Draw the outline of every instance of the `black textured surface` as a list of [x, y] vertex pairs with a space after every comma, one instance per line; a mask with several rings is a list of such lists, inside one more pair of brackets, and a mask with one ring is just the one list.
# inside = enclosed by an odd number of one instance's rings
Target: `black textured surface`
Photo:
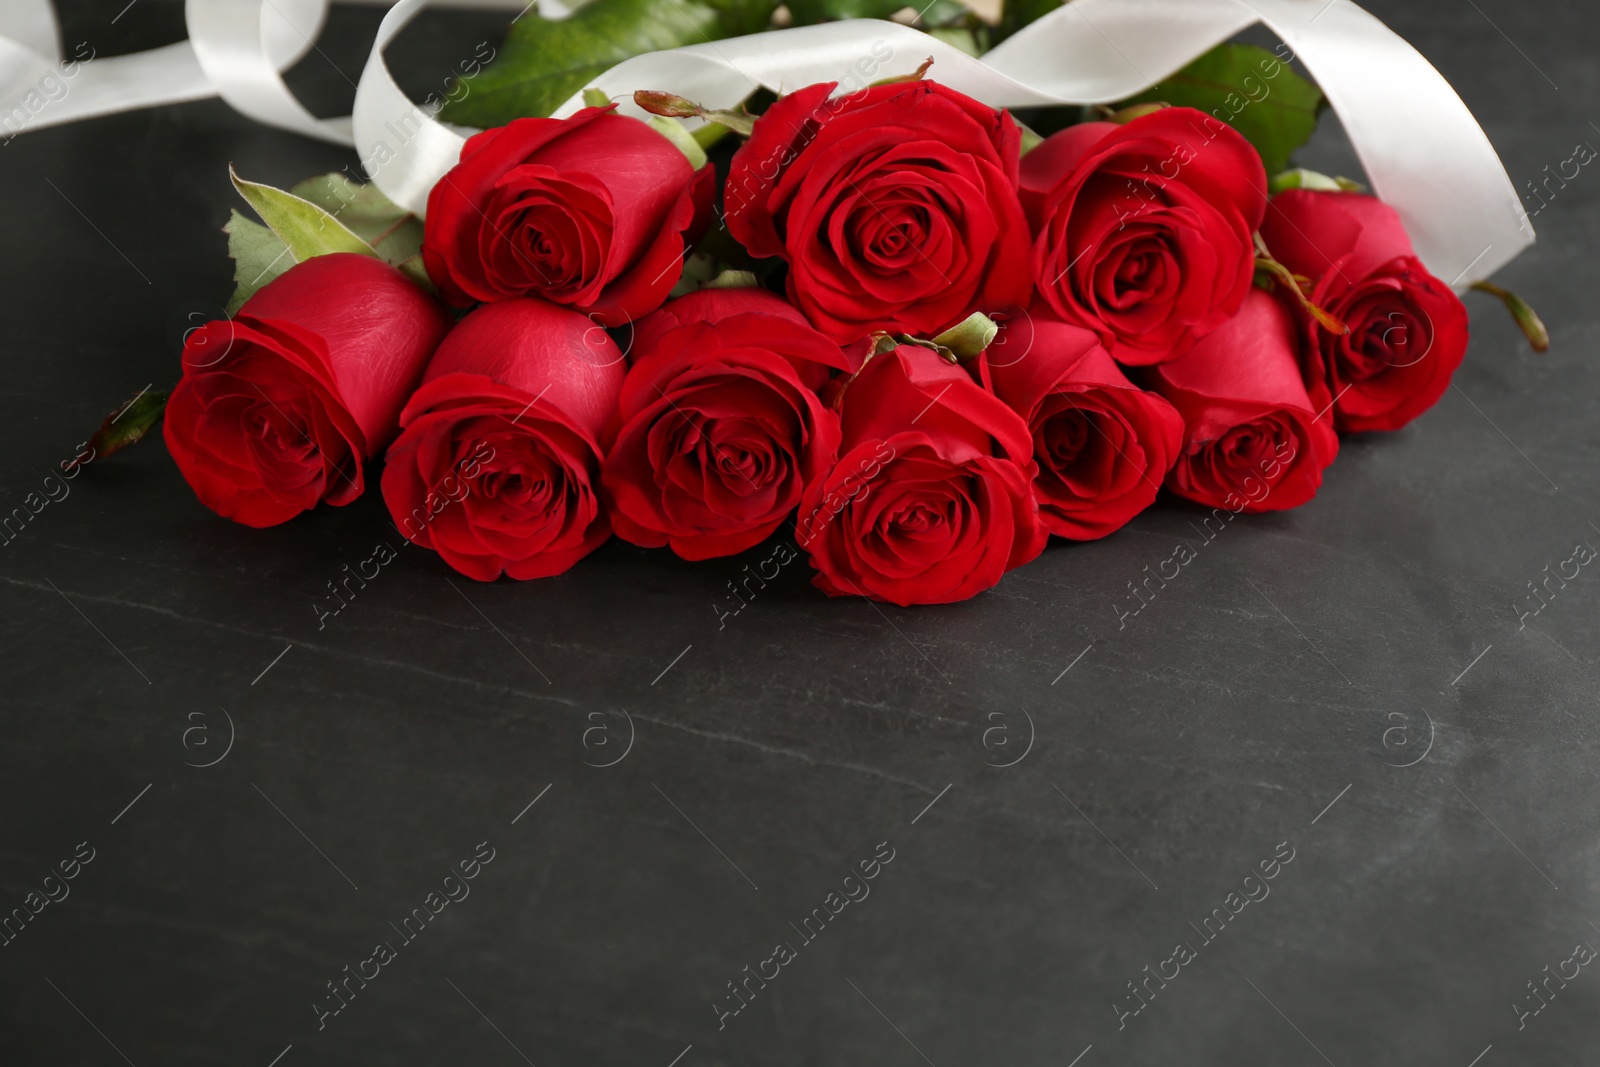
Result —
[[[409, 547], [320, 632], [312, 605], [390, 532], [377, 495], [263, 532], [224, 523], [197, 504], [157, 440], [87, 470], [0, 550], [1, 910], [10, 911], [85, 841], [95, 857], [0, 953], [0, 1059], [9, 1064], [574, 1064], [1053, 1065], [1588, 1065], [1600, 1043], [1600, 977], [1585, 967], [1520, 1029], [1514, 1008], [1583, 941], [1600, 947], [1600, 812], [1595, 805], [1598, 572], [1589, 566], [1521, 629], [1514, 603], [1581, 543], [1600, 546], [1600, 308], [1595, 299], [1600, 173], [1585, 168], [1536, 219], [1542, 241], [1501, 275], [1547, 316], [1555, 348], [1535, 358], [1498, 307], [1476, 297], [1469, 359], [1440, 406], [1402, 434], [1348, 441], [1318, 500], [1293, 514], [1237, 520], [1122, 630], [1127, 583], [1196, 537], [1194, 512], [1166, 502], [1105, 543], [1061, 546], [967, 605], [911, 611], [822, 598], [795, 563], [719, 631], [727, 583], [768, 553], [696, 565], [615, 543], [558, 580], [477, 586]], [[257, 126], [214, 101], [30, 132], [0, 150], [0, 307], [7, 359], [0, 399], [0, 513], [23, 505], [108, 410], [146, 384], [170, 381], [186, 315], [227, 299], [230, 271], [219, 229], [233, 200], [224, 167], [276, 184], [354, 163], [354, 155]], [[1586, 2], [1374, 0], [1372, 7], [1442, 67], [1483, 121], [1519, 187], [1600, 139], [1595, 14]], [[433, 16], [394, 56], [420, 95], [505, 16]], [[71, 9], [68, 41], [167, 40], [173, 5], [147, 0], [111, 28], [116, 3]], [[413, 942], [392, 929], [485, 840], [495, 857]], [[793, 929], [883, 843], [895, 857], [812, 943]], [[338, 8], [320, 47], [354, 79], [378, 11]], [[313, 1004], [384, 940], [400, 951], [321, 1031]], [[798, 953], [721, 1031], [712, 1005], [783, 941]], [[1263, 860], [1294, 856], [1210, 944], [1196, 929]], [[1199, 952], [1119, 1031], [1115, 1003], [1183, 941]], [[327, 114], [349, 105], [345, 80], [315, 53], [294, 76]], [[1353, 169], [1334, 122], [1305, 161]]]

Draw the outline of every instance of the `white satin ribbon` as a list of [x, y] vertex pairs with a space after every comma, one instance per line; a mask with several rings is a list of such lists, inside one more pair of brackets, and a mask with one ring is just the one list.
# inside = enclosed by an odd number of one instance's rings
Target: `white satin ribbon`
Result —
[[284, 26], [303, 41], [303, 51], [312, 48], [327, 10], [326, 0], [297, 0], [298, 14], [314, 14], [315, 26], [304, 26], [280, 13], [279, 0], [187, 0], [185, 10], [192, 46], [199, 65], [217, 95], [241, 113], [269, 125], [340, 144], [353, 144], [351, 117], [321, 119], [312, 115], [285, 85], [269, 44], [273, 35], [285, 36]]
[[381, 23], [356, 96], [353, 119], [356, 149], [369, 176], [391, 200], [423, 216], [431, 187], [457, 162], [466, 137], [417, 106], [397, 85], [382, 52], [416, 14], [429, 5], [429, 0], [397, 0]]
[[[1313, 74], [1343, 124], [1375, 193], [1397, 209], [1430, 271], [1462, 288], [1490, 275], [1533, 241], [1534, 234], [1516, 191], [1486, 136], [1459, 97], [1426, 58], [1351, 0], [1074, 0], [1014, 35], [980, 60], [898, 23], [862, 19], [774, 31], [634, 57], [608, 70], [591, 84], [636, 113], [630, 94], [640, 88], [667, 90], [718, 108], [735, 105], [759, 87], [782, 93], [819, 81], [840, 81], [842, 91], [913, 70], [931, 55], [937, 79], [996, 107], [1105, 103], [1133, 96], [1252, 24], [1260, 23], [1284, 41]], [[422, 214], [430, 188], [457, 160], [466, 132], [438, 122], [400, 91], [383, 57], [384, 49], [431, 0], [398, 0], [383, 19], [348, 119], [316, 119], [286, 89], [279, 74], [310, 47], [325, 15], [327, 0], [187, 0], [190, 41], [130, 56], [101, 59], [80, 66], [67, 94], [25, 114], [27, 129], [115, 111], [219, 95], [240, 111], [269, 124], [355, 147], [374, 182], [394, 201]], [[0, 131], [25, 94], [62, 62], [49, 0], [9, 0], [0, 24]], [[579, 93], [554, 113], [563, 117], [583, 106]], [[521, 6], [518, 0], [478, 0], [477, 6]]]
[[[99, 59], [75, 46], [64, 51], [50, 0], [5, 0], [0, 13], [0, 136], [140, 108], [227, 95], [220, 87], [227, 74], [217, 53], [226, 51], [233, 38], [213, 12], [201, 12], [205, 33], [194, 34], [194, 4], [186, 11], [191, 20], [191, 40], [136, 53]], [[227, 57], [253, 69], [266, 63], [274, 74], [292, 65], [311, 48], [327, 11], [327, 0], [205, 0], [200, 4], [251, 22], [255, 30], [250, 44]], [[229, 102], [256, 118], [262, 110], [252, 98], [247, 107], [242, 96]], [[202, 62], [201, 51], [214, 59], [209, 67]]]

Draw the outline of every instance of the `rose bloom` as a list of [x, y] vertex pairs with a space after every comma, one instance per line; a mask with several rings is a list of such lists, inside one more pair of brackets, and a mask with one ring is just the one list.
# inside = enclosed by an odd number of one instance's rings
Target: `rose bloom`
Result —
[[1200, 338], [1223, 325], [1237, 312], [1253, 282], [1255, 254], [1252, 235], [1262, 222], [1268, 182], [1260, 156], [1246, 139], [1226, 124], [1191, 108], [1166, 108], [1121, 125], [1099, 121], [1070, 127], [1050, 137], [1022, 158], [1020, 193], [1035, 235], [1032, 261], [1038, 292], [1059, 319], [1096, 331], [1114, 358], [1127, 365], [1149, 365], [1179, 358]]
[[429, 275], [450, 303], [459, 306], [517, 296], [535, 296], [591, 314], [605, 326], [619, 326], [660, 306], [678, 279], [689, 232], [709, 213], [715, 174], [710, 164], [696, 172], [679, 149], [643, 121], [611, 113], [611, 108], [585, 108], [567, 119], [521, 118], [468, 139], [457, 164], [439, 180], [429, 195], [422, 255]]
[[977, 310], [1026, 303], [1031, 286], [1026, 259], [1029, 237], [1016, 192], [1020, 134], [1011, 117], [935, 82], [923, 80], [876, 86], [830, 100], [835, 83], [815, 84], [779, 99], [756, 121], [752, 136], [733, 158], [724, 194], [729, 232], [755, 257], [780, 257], [788, 264], [787, 289], [790, 299], [816, 328], [843, 344], [855, 341], [876, 329], [931, 336]]
[[181, 376], [165, 411], [164, 435], [169, 451], [201, 502], [223, 516], [254, 528], [279, 524], [323, 501], [343, 506], [364, 491], [363, 462], [381, 451], [396, 433], [399, 413], [448, 325], [444, 309], [395, 269], [372, 257], [342, 252], [312, 258], [290, 268], [248, 299], [233, 319], [212, 321], [186, 335]]
[[682, 558], [696, 560], [735, 554], [762, 542], [795, 509], [804, 486], [827, 470], [835, 458], [839, 439], [838, 417], [823, 405], [816, 391], [834, 369], [849, 369], [840, 347], [815, 331], [782, 298], [757, 288], [705, 289], [672, 301], [639, 324], [620, 401], [621, 430], [604, 463], [604, 484], [613, 506], [612, 525], [623, 539], [647, 547], [669, 546]]
[[1028, 429], [1020, 417], [975, 382], [968, 372], [923, 346], [903, 345], [872, 358], [843, 392], [840, 457], [828, 475], [809, 486], [802, 500], [796, 527], [798, 545], [810, 552], [815, 585], [833, 596], [858, 595], [902, 605], [960, 602], [994, 586], [1004, 573], [1037, 557], [1048, 537], [1030, 486], [1034, 471]]
[[1204, 505], [1254, 513], [1291, 509], [1312, 499], [1321, 483], [1322, 473], [1338, 454], [1338, 440], [1326, 409], [1318, 412], [1299, 378], [1299, 349], [1303, 338], [1292, 315], [1275, 296], [1253, 287], [1237, 317], [1202, 340], [1182, 359], [1151, 369], [1152, 386], [1180, 412], [1186, 426], [1182, 453], [1167, 480], [1167, 486], [1180, 496]]
[[539, 578], [562, 573], [605, 541], [612, 533], [599, 498], [599, 464], [610, 433], [623, 376], [623, 354], [605, 332], [580, 313], [525, 297], [482, 306], [452, 329], [428, 366], [423, 384], [401, 414], [402, 432], [388, 451], [382, 482], [383, 496], [400, 532], [415, 543], [431, 548], [453, 569], [478, 580]]
[[1438, 402], [1464, 356], [1469, 338], [1468, 314], [1458, 297], [1420, 263], [1395, 209], [1368, 195], [1292, 189], [1273, 198], [1261, 230], [1271, 254], [1292, 271], [1315, 280], [1310, 299], [1345, 322], [1351, 332], [1339, 337], [1304, 316], [1303, 374], [1311, 397], [1320, 405], [1332, 402], [1336, 428], [1348, 432], [1398, 429]]
[[1038, 471], [1033, 484], [1043, 522], [1053, 534], [1077, 540], [1097, 539], [1116, 531], [1154, 502], [1162, 481], [1176, 460], [1184, 438], [1184, 420], [1169, 402], [1131, 383], [1092, 332], [1051, 319], [1045, 306], [1006, 320], [983, 360], [992, 391], [1025, 420], [1031, 433]]

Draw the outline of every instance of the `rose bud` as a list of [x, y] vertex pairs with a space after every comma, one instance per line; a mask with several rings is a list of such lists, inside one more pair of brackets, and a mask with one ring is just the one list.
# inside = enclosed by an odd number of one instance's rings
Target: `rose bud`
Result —
[[182, 356], [182, 378], [172, 393], [165, 412], [164, 435], [170, 454], [202, 503], [227, 518], [257, 528], [279, 524], [323, 501], [343, 506], [364, 491], [363, 462], [380, 452], [396, 433], [399, 413], [448, 325], [446, 311], [394, 268], [363, 254], [339, 253], [314, 257], [292, 267], [249, 298], [234, 318], [213, 321], [187, 334]]
[[1367, 194], [1302, 190], [1286, 191], [1273, 198], [1261, 231], [1270, 253], [1293, 272], [1314, 280], [1310, 300], [1343, 321], [1351, 332], [1339, 336], [1304, 318], [1301, 326], [1307, 336], [1302, 367], [1308, 390], [1319, 406], [1332, 402], [1336, 428], [1348, 432], [1398, 429], [1438, 402], [1465, 354], [1469, 332], [1467, 311], [1449, 286], [1430, 274], [1417, 258], [1396, 211]]
[[757, 288], [705, 289], [670, 302], [638, 325], [629, 369], [620, 398], [621, 429], [604, 462], [604, 483], [612, 508], [611, 521], [619, 537], [646, 548], [668, 545], [682, 558], [696, 560], [735, 554], [762, 542], [796, 509], [804, 486], [824, 473], [835, 459], [839, 438], [838, 417], [821, 403], [816, 391], [832, 369], [849, 369], [840, 347], [815, 331], [782, 298]]
[[483, 306], [467, 316], [448, 334], [427, 368], [422, 385], [401, 414], [402, 432], [387, 453], [382, 482], [383, 496], [400, 532], [414, 543], [434, 549], [452, 568], [477, 580], [540, 578], [561, 573], [602, 544], [612, 533], [599, 499], [600, 460], [607, 444], [623, 376], [623, 354], [605, 332], [581, 314], [536, 299], [512, 299]]
[[1163, 480], [1178, 456], [1184, 437], [1184, 420], [1168, 401], [1131, 383], [1091, 331], [1053, 320], [1045, 307], [1006, 320], [995, 343], [986, 351], [984, 365], [992, 391], [1026, 421], [1033, 437], [1033, 454], [1039, 469], [1033, 484], [1043, 522], [1053, 534], [1077, 540], [1097, 539], [1116, 531], [1153, 503]]
[[1121, 125], [1100, 121], [1070, 127], [1045, 140], [1021, 161], [1021, 196], [1034, 232], [1033, 268], [1039, 294], [1061, 320], [1096, 331], [1114, 358], [1127, 365], [1150, 365], [1181, 357], [1195, 341], [1227, 322], [1239, 308], [1253, 282], [1255, 259], [1253, 236], [1265, 212], [1267, 180], [1260, 156], [1246, 139], [1230, 127], [1192, 108], [1165, 108]]
[[715, 178], [710, 164], [696, 171], [673, 143], [645, 123], [604, 108], [585, 108], [567, 119], [521, 118], [469, 138], [458, 163], [437, 182], [429, 196], [422, 255], [427, 272], [449, 302], [458, 306], [516, 296], [535, 296], [588, 313], [605, 326], [619, 326], [660, 306], [680, 276], [687, 231], [710, 210]]
[[875, 86], [830, 100], [835, 83], [815, 84], [779, 99], [755, 122], [752, 136], [733, 158], [724, 194], [729, 231], [753, 256], [780, 257], [788, 264], [787, 287], [789, 298], [816, 328], [841, 343], [853, 342], [877, 329], [931, 336], [973, 312], [1027, 302], [1031, 286], [1026, 257], [1029, 237], [1016, 192], [1020, 133], [1010, 117], [942, 85], [925, 80]]
[[1173, 404], [1185, 419], [1183, 451], [1165, 483], [1175, 494], [1204, 505], [1254, 513], [1291, 509], [1313, 498], [1322, 481], [1322, 472], [1336, 457], [1339, 443], [1326, 410], [1316, 410], [1301, 381], [1298, 370], [1301, 335], [1292, 314], [1274, 296], [1253, 287], [1236, 318], [1197, 343], [1185, 357], [1149, 371], [1155, 391]]
[[1027, 426], [1018, 415], [976, 383], [967, 372], [926, 347], [904, 344], [871, 358], [842, 394], [841, 453], [831, 472], [808, 487], [797, 518], [797, 540], [819, 572], [813, 583], [831, 596], [859, 595], [903, 605], [960, 602], [994, 586], [1004, 573], [1037, 557], [1048, 537], [1029, 485], [1035, 472]]

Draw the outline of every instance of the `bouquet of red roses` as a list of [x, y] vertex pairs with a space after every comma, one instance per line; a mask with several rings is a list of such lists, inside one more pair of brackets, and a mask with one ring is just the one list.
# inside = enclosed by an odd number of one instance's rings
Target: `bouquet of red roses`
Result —
[[[209, 508], [252, 527], [276, 524], [320, 503], [346, 504], [365, 489], [364, 462], [383, 457], [381, 490], [398, 531], [473, 579], [561, 574], [612, 536], [695, 560], [738, 554], [781, 532], [808, 556], [819, 589], [905, 605], [965, 600], [1039, 555], [1050, 535], [1084, 541], [1114, 533], [1166, 491], [1227, 516], [1292, 508], [1311, 500], [1339, 449], [1338, 433], [1399, 429], [1439, 400], [1467, 347], [1467, 314], [1453, 290], [1422, 267], [1394, 210], [1348, 184], [1297, 170], [1270, 180], [1259, 151], [1234, 127], [1196, 108], [1143, 105], [1037, 137], [1012, 117], [920, 74], [840, 95], [829, 82], [781, 96], [758, 116], [705, 110], [662, 92], [636, 94], [650, 121], [592, 105], [567, 118], [525, 118], [476, 134], [432, 191], [424, 224], [365, 187], [329, 175], [288, 193], [238, 182], [267, 225], [235, 217], [228, 230], [243, 282], [235, 315], [190, 334], [166, 416], [166, 440], [184, 475]], [[729, 131], [745, 138], [720, 172], [704, 147]]]

